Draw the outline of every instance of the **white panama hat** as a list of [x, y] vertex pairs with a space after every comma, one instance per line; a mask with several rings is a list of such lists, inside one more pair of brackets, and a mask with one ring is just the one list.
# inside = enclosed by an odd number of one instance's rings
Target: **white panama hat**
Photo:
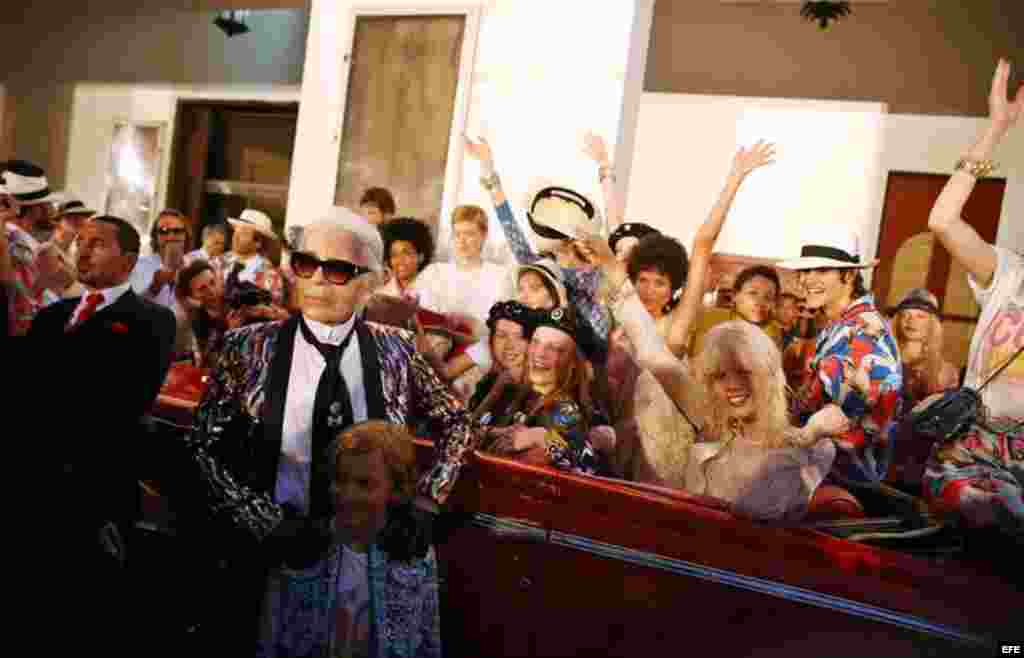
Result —
[[64, 195], [52, 191], [43, 170], [37, 166], [24, 161], [7, 162], [0, 176], [0, 192], [11, 196], [18, 205], [35, 205], [60, 202], [65, 199]]
[[819, 237], [815, 242], [803, 245], [799, 258], [784, 261], [776, 264], [779, 268], [791, 270], [805, 270], [823, 268], [848, 269], [863, 269], [875, 267], [880, 261], [862, 262], [861, 258], [858, 238], [855, 234], [843, 228], [833, 225], [828, 225], [828, 233]]
[[278, 240], [279, 238], [273, 229], [271, 220], [266, 214], [260, 211], [252, 209], [244, 209], [238, 218], [229, 218], [228, 221], [233, 227], [246, 227], [251, 228], [264, 235], [273, 239]]

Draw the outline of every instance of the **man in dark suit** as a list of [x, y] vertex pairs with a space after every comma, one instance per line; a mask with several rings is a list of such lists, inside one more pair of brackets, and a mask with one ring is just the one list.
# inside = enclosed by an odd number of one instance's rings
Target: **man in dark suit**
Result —
[[195, 492], [217, 535], [207, 540], [210, 552], [220, 550], [237, 562], [234, 585], [215, 588], [232, 598], [219, 607], [215, 623], [227, 641], [223, 651], [252, 654], [257, 617], [267, 588], [267, 573], [283, 567], [308, 568], [324, 555], [331, 512], [326, 446], [346, 426], [369, 419], [381, 419], [404, 425], [426, 420], [436, 443], [436, 461], [420, 483], [420, 506], [434, 510], [448, 498], [461, 467], [477, 443], [468, 413], [415, 348], [414, 336], [409, 331], [366, 322], [361, 310], [382, 268], [382, 243], [377, 230], [362, 217], [337, 208], [326, 217], [306, 227], [291, 256], [300, 313], [287, 320], [251, 325], [227, 334], [196, 417], [196, 431], [188, 442], [194, 456], [196, 480], [181, 490]]
[[[137, 517], [139, 467], [147, 446], [139, 419], [148, 412], [168, 371], [175, 329], [173, 312], [134, 295], [128, 281], [140, 248], [139, 234], [128, 222], [110, 215], [89, 219], [78, 237], [78, 276], [86, 291], [82, 297], [65, 300], [44, 308], [34, 319], [25, 342], [30, 351], [46, 354], [41, 367], [70, 386], [53, 397], [54, 381], [46, 382], [35, 367], [30, 386], [43, 387], [35, 394], [49, 406], [36, 425], [41, 442], [52, 447], [52, 452], [39, 456], [54, 477], [46, 480], [44, 504], [61, 513], [52, 531], [58, 534], [61, 550], [73, 557], [75, 566], [65, 582], [72, 603], [81, 607], [70, 615], [82, 622], [79, 649], [101, 641], [107, 646], [121, 624], [127, 625], [133, 607], [138, 608], [130, 595], [126, 565], [131, 559], [123, 541]], [[114, 605], [96, 606], [97, 596]]]

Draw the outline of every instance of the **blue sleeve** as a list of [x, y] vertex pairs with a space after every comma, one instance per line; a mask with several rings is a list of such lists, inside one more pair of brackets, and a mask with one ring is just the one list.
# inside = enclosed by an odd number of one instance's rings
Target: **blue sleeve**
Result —
[[501, 225], [510, 248], [516, 259], [520, 263], [531, 263], [538, 260], [539, 256], [534, 251], [518, 223], [511, 209], [509, 202], [507, 201], [495, 207], [497, 219]]

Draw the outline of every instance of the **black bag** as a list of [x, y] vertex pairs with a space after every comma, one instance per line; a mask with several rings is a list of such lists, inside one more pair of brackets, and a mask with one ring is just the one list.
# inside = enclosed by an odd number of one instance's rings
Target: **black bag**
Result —
[[952, 440], [966, 432], [979, 418], [983, 406], [980, 394], [988, 384], [1000, 374], [1019, 356], [1024, 352], [1023, 346], [994, 372], [989, 377], [976, 391], [968, 387], [947, 390], [940, 398], [926, 405], [919, 411], [912, 411], [909, 418], [914, 433], [933, 440]]

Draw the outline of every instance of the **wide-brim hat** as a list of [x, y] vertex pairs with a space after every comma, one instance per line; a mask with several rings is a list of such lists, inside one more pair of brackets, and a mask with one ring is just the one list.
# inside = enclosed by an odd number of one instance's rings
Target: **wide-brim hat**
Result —
[[608, 244], [614, 253], [617, 243], [621, 240], [628, 237], [633, 237], [640, 239], [650, 234], [660, 233], [660, 231], [643, 222], [628, 222], [622, 224], [613, 231], [608, 239]]
[[592, 203], [582, 195], [570, 189], [562, 187], [545, 187], [534, 196], [530, 210], [527, 214], [531, 228], [541, 238], [561, 241], [582, 239], [592, 234], [596, 228], [592, 220], [596, 212]]
[[914, 309], [927, 312], [937, 317], [940, 317], [940, 311], [935, 296], [928, 289], [916, 288], [907, 293], [892, 311], [894, 315], [905, 310]]
[[252, 209], [244, 209], [238, 218], [229, 218], [228, 221], [233, 227], [247, 227], [255, 230], [261, 234], [276, 240], [280, 239], [274, 231], [271, 220], [266, 214], [260, 211]]
[[66, 199], [63, 194], [51, 190], [43, 169], [29, 162], [17, 160], [5, 163], [4, 169], [0, 174], [0, 192], [9, 195], [18, 205], [36, 205], [50, 203], [58, 203]]
[[479, 329], [469, 317], [463, 317], [458, 314], [444, 314], [425, 309], [421, 309], [416, 312], [416, 318], [421, 328], [426, 332], [442, 334], [451, 338], [457, 344], [467, 344], [475, 342], [481, 337]]
[[806, 270], [823, 268], [836, 269], [863, 269], [875, 267], [879, 261], [862, 261], [860, 254], [859, 243], [857, 236], [850, 232], [838, 230], [802, 247], [800, 257], [775, 264], [779, 268], [791, 270]]
[[76, 200], [71, 200], [61, 205], [58, 211], [56, 219], [58, 220], [66, 216], [73, 215], [83, 215], [92, 216], [97, 214], [97, 210], [87, 207], [83, 202]]
[[517, 290], [520, 277], [526, 272], [536, 272], [555, 289], [557, 296], [555, 303], [560, 306], [568, 305], [568, 297], [564, 282], [563, 270], [554, 260], [545, 258], [530, 263], [519, 265], [514, 271], [513, 289]]

